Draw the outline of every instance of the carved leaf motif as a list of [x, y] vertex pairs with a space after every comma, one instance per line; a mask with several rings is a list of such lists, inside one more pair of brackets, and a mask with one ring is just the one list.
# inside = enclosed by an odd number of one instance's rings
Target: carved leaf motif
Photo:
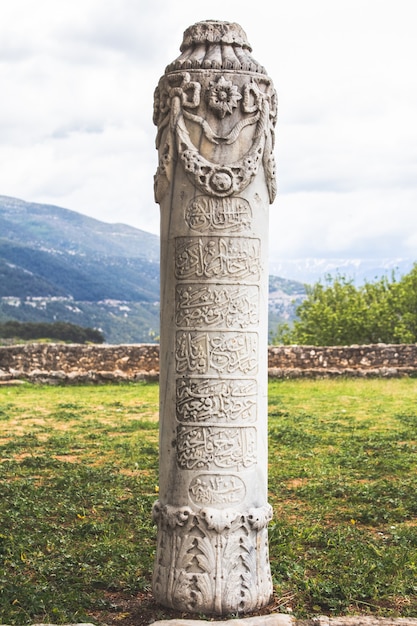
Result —
[[191, 552], [195, 540], [187, 535], [181, 539], [182, 540], [178, 550], [178, 553], [176, 561], [176, 567], [180, 569], [187, 571], [191, 568], [193, 561], [196, 559], [196, 555]]
[[200, 606], [208, 607], [209, 603], [213, 596], [213, 586], [211, 578], [206, 574], [201, 574], [196, 579], [196, 585], [200, 593]]
[[169, 505], [165, 505], [163, 510], [166, 523], [172, 528], [175, 528], [175, 526], [184, 526], [188, 521], [191, 514], [191, 509], [188, 507], [182, 507], [180, 508]]
[[244, 569], [242, 566], [243, 562], [242, 557], [241, 544], [240, 537], [236, 535], [236, 531], [235, 533], [229, 535], [225, 548], [222, 555], [224, 566], [224, 570], [227, 577], [238, 570], [241, 574]]
[[193, 603], [191, 595], [190, 582], [188, 577], [184, 571], [178, 570], [178, 576], [173, 585], [172, 594], [173, 599], [174, 597], [174, 607], [178, 602], [180, 606], [186, 606], [191, 611], [193, 607]]
[[242, 537], [241, 544], [242, 553], [241, 551], [242, 561], [243, 565], [244, 564], [246, 571], [251, 572], [253, 576], [255, 576], [256, 570], [256, 558], [257, 560], [256, 552], [253, 548], [254, 537], [249, 538], [247, 537]]
[[224, 591], [224, 597], [228, 598], [231, 607], [237, 607], [241, 610], [249, 606], [253, 607], [256, 606], [256, 588], [255, 579], [248, 575], [246, 575], [236, 571], [236, 574], [232, 573], [227, 579], [226, 585]]
[[[154, 586], [156, 597], [164, 601], [167, 589], [170, 599], [170, 606], [192, 611], [197, 605], [207, 610], [213, 605], [215, 613], [240, 610], [251, 610], [268, 602], [272, 591], [272, 585], [268, 570], [268, 558], [266, 540], [266, 525], [270, 515], [270, 506], [252, 508], [247, 514], [239, 513], [232, 508], [219, 510], [207, 507], [197, 513], [193, 512], [187, 507], [170, 507], [170, 515], [177, 520], [185, 511], [187, 520], [184, 526], [176, 524], [172, 527], [164, 521], [165, 541], [161, 538], [158, 544], [158, 566], [155, 571]], [[166, 512], [166, 508], [162, 507], [162, 517]], [[259, 530], [253, 527], [259, 524], [262, 526]]]
[[216, 562], [216, 554], [213, 546], [208, 535], [207, 537], [197, 539], [197, 546], [200, 552], [196, 557], [199, 567], [205, 572], [210, 573], [214, 571]]
[[256, 568], [256, 553], [249, 539], [244, 531], [245, 527], [241, 528], [242, 533], [224, 554], [225, 563], [232, 564], [232, 569], [227, 572], [225, 595], [232, 596], [236, 589], [239, 589], [239, 596], [235, 596], [235, 601], [239, 603], [242, 602], [247, 603], [247, 601], [256, 595], [254, 589], [256, 586], [257, 575]]

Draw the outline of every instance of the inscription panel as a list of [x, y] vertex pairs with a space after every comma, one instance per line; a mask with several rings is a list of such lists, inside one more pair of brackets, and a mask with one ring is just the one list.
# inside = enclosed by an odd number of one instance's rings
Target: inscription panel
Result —
[[246, 286], [224, 285], [201, 285], [179, 284], [176, 289], [176, 325], [182, 327], [198, 327], [205, 326], [210, 327], [245, 328], [259, 323], [259, 287], [254, 285]]
[[199, 196], [190, 203], [185, 212], [185, 220], [189, 227], [194, 230], [203, 233], [210, 231], [225, 232], [238, 232], [251, 227], [252, 213], [248, 201], [242, 198], [219, 198], [207, 196]]
[[260, 240], [255, 238], [237, 237], [178, 237], [175, 242], [176, 246], [175, 259], [175, 277], [180, 280], [223, 279], [245, 279], [251, 282], [256, 282], [260, 280], [261, 269], [260, 264]]
[[181, 425], [177, 427], [176, 447], [178, 468], [188, 470], [204, 469], [210, 471], [221, 469], [229, 469], [239, 470], [254, 466], [257, 461], [256, 448], [256, 429], [252, 427], [185, 426]]
[[246, 489], [243, 481], [237, 476], [233, 475], [211, 474], [200, 474], [191, 481], [189, 488], [189, 495], [191, 500], [196, 504], [202, 506], [213, 506], [222, 507], [226, 505], [237, 504], [244, 500], [246, 493]]
[[256, 380], [233, 379], [229, 380], [197, 379], [177, 379], [176, 388], [176, 403], [177, 419], [184, 423], [199, 423], [208, 421], [212, 423], [252, 423], [256, 421], [257, 413], [257, 384]]
[[175, 353], [176, 363], [176, 370], [178, 374], [210, 375], [217, 374], [236, 374], [253, 375], [257, 373], [258, 367], [258, 334], [254, 332], [225, 332], [219, 333], [207, 331], [178, 331], [176, 337], [176, 349]]

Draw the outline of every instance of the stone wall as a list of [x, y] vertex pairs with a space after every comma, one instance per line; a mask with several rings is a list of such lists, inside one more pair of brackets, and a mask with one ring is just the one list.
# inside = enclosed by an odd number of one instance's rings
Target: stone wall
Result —
[[[27, 344], [21, 345], [0, 347], [0, 382], [15, 380], [27, 380], [43, 383], [79, 383], [90, 382], [94, 383], [120, 381], [157, 380], [159, 373], [159, 346], [155, 344], [124, 345]], [[417, 344], [385, 345], [376, 345], [337, 347], [284, 346], [270, 346], [268, 354], [269, 376], [279, 378], [357, 376], [364, 377], [392, 377], [417, 375]]]
[[144, 379], [157, 379], [159, 374], [159, 346], [155, 344], [125, 345], [91, 345], [69, 344], [34, 344], [0, 347], [0, 380], [23, 379], [43, 383], [69, 383], [129, 381], [134, 381]]
[[417, 375], [417, 344], [377, 344], [373, 345], [361, 345], [324, 347], [302, 346], [270, 346], [269, 351], [269, 376], [274, 377], [284, 378], [291, 377], [335, 377], [343, 375], [366, 377], [374, 376], [381, 377], [392, 377]]

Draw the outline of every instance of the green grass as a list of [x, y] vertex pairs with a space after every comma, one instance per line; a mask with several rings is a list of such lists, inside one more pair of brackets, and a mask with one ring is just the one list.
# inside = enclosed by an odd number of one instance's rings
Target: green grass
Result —
[[[128, 601], [149, 593], [155, 546], [155, 530], [151, 521], [151, 507], [157, 496], [158, 452], [158, 385], [152, 382], [123, 385], [58, 387], [24, 385], [0, 388], [0, 623], [19, 624], [41, 622], [107, 621], [109, 612], [114, 611], [114, 623], [129, 623]], [[291, 611], [298, 617], [326, 614], [371, 613], [382, 616], [417, 616], [417, 379], [369, 380], [344, 379], [332, 381], [272, 381], [269, 390], [269, 500], [274, 509], [274, 519], [270, 526], [270, 554], [275, 593], [274, 611]], [[123, 611], [114, 604], [117, 597], [123, 597]], [[164, 618], [163, 610], [155, 619]]]
[[417, 382], [411, 379], [391, 380], [344, 380], [337, 381], [312, 381], [274, 382], [270, 384], [270, 438], [270, 499], [275, 511], [275, 520], [270, 529], [271, 558], [276, 591], [282, 610], [291, 607], [298, 617], [320, 613], [332, 614], [370, 612], [382, 615], [417, 616]]

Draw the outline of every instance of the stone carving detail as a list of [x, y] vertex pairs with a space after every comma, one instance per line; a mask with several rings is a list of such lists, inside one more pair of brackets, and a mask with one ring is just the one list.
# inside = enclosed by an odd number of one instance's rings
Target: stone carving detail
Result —
[[199, 423], [203, 422], [216, 423], [250, 423], [255, 422], [257, 414], [257, 385], [256, 380], [248, 379], [233, 379], [227, 380], [178, 378], [176, 389], [176, 401], [177, 419], [184, 423]]
[[252, 427], [232, 427], [202, 426], [187, 426], [179, 425], [177, 429], [176, 445], [177, 449], [177, 462], [180, 469], [193, 470], [211, 470], [224, 469], [236, 471], [256, 465], [256, 429]]
[[200, 506], [208, 505], [216, 507], [217, 506], [222, 508], [226, 505], [238, 504], [243, 501], [246, 494], [246, 490], [244, 482], [240, 477], [235, 475], [213, 474], [199, 474], [190, 482], [189, 492], [191, 500], [196, 504]]
[[224, 118], [227, 114], [231, 115], [238, 104], [242, 97], [237, 86], [232, 83], [232, 81], [228, 80], [222, 75], [215, 80], [210, 82], [208, 93], [208, 107], [214, 111], [220, 118]]
[[255, 286], [223, 285], [207, 285], [179, 284], [176, 290], [176, 326], [189, 328], [198, 327], [235, 329], [244, 328], [256, 325], [259, 321], [259, 288]]
[[260, 252], [260, 239], [250, 238], [218, 237], [177, 237], [176, 243], [175, 274], [179, 280], [216, 279], [248, 279], [254, 282], [259, 280], [260, 270], [259, 256]]
[[190, 228], [201, 233], [209, 231], [214, 232], [239, 232], [250, 227], [252, 218], [252, 215], [249, 203], [244, 198], [215, 198], [208, 196], [199, 196], [192, 200], [187, 209], [185, 215], [186, 222]]
[[197, 23], [186, 29], [181, 47], [181, 56], [168, 66], [167, 71], [171, 72], [187, 68], [223, 69], [248, 72], [255, 72], [259, 74], [266, 74], [265, 69], [250, 54], [252, 49], [247, 39], [246, 34], [240, 25], [236, 23], [210, 21]]
[[160, 603], [180, 610], [219, 614], [253, 611], [267, 604], [273, 591], [268, 559], [267, 528], [272, 512], [267, 500], [266, 420], [267, 416], [267, 320], [268, 278], [267, 273], [268, 203], [275, 199], [276, 187], [273, 151], [277, 104], [275, 88], [263, 69], [250, 55], [250, 48], [243, 30], [236, 24], [210, 21], [196, 24], [185, 32], [180, 57], [168, 67], [155, 92], [154, 121], [158, 128], [156, 142], [159, 158], [155, 181], [155, 198], [161, 206], [161, 288], [160, 501], [154, 505], [154, 517], [159, 530], [153, 581], [154, 597]]
[[226, 332], [219, 334], [212, 332], [185, 332], [179, 331], [176, 338], [176, 369], [178, 374], [210, 375], [221, 374], [243, 374], [248, 376], [256, 374], [258, 367], [258, 333], [248, 333]]
[[[273, 128], [276, 120], [276, 95], [267, 76], [251, 77], [250, 81], [244, 85], [240, 94], [238, 87], [222, 76], [210, 84], [208, 91], [208, 107], [215, 111], [221, 117], [232, 113], [240, 100], [243, 116], [227, 135], [217, 135], [204, 116], [189, 112], [198, 109], [201, 102], [202, 85], [199, 81], [191, 80], [190, 72], [182, 72], [163, 78], [155, 93], [154, 106], [154, 122], [158, 126], [157, 145], [161, 155], [155, 182], [156, 201], [161, 201], [168, 186], [159, 179], [165, 177], [169, 183], [172, 178], [172, 166], [175, 150], [179, 156], [193, 184], [202, 191], [212, 196], [225, 197], [238, 194], [247, 187], [257, 173], [262, 163], [267, 174], [267, 180], [270, 202], [274, 200], [276, 193], [275, 166], [273, 154], [274, 138]], [[252, 147], [239, 160], [227, 165], [213, 162], [204, 157], [193, 143], [185, 120], [199, 124], [207, 140], [215, 144], [230, 144], [237, 141], [243, 128], [249, 125], [256, 124]], [[164, 131], [168, 131], [164, 147], [160, 145]]]
[[222, 615], [237, 610], [242, 612], [264, 606], [270, 599], [271, 588], [266, 525], [273, 515], [269, 505], [256, 509], [251, 509], [248, 514], [241, 514], [235, 509], [202, 508], [197, 512], [188, 507], [176, 509], [164, 507], [157, 502], [152, 513], [159, 529], [156, 562], [153, 585], [155, 599], [173, 608], [182, 607], [191, 612], [200, 606], [206, 606], [208, 611]]

